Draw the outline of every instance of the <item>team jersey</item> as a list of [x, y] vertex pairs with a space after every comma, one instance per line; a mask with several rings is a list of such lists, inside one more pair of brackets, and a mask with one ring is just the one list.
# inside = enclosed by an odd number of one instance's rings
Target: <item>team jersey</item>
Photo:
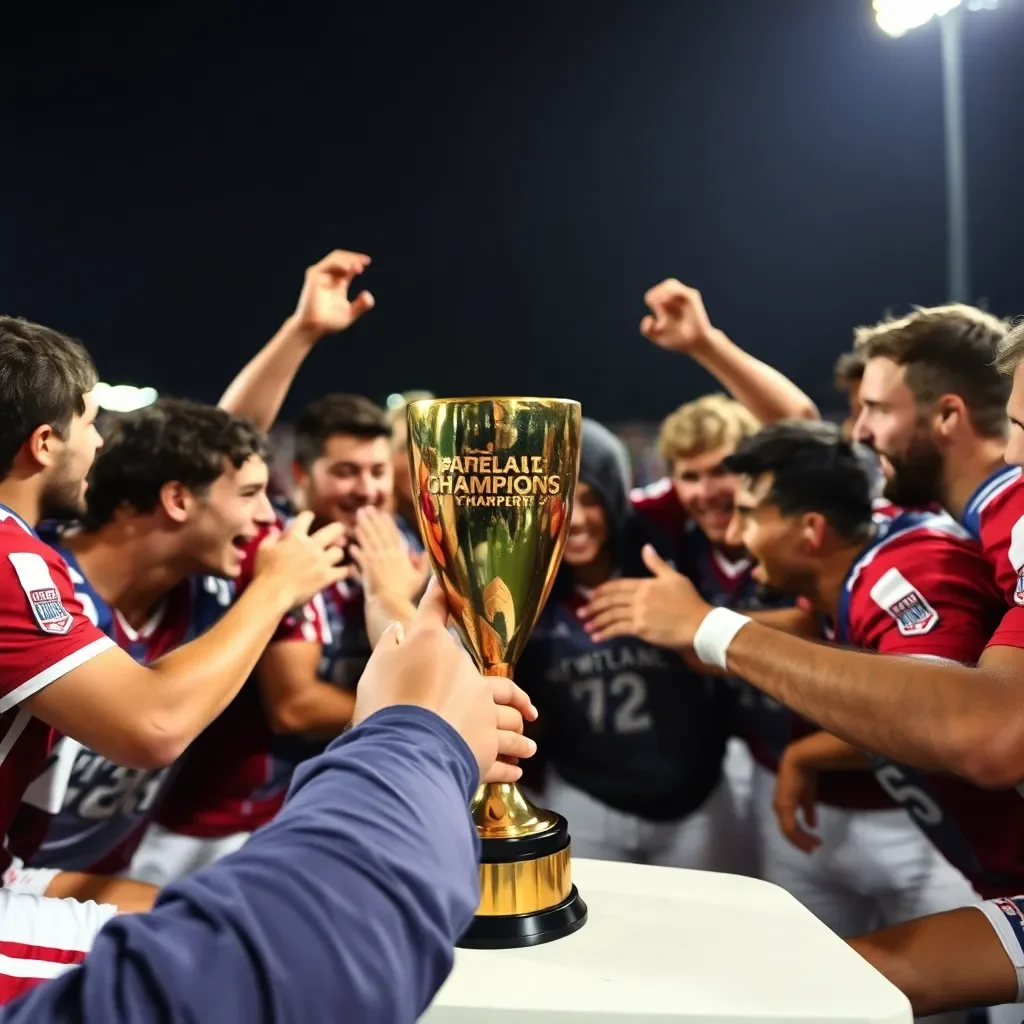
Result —
[[[43, 770], [29, 786], [10, 834], [11, 850], [31, 866], [114, 874], [127, 868], [155, 807], [174, 772], [175, 765], [151, 771], [121, 767], [65, 736], [54, 747]], [[182, 582], [164, 596], [148, 621], [135, 631], [117, 610], [106, 603], [88, 581], [73, 552], [53, 537], [54, 550], [64, 559], [78, 599], [90, 621], [141, 665], [146, 665], [195, 638], [217, 621], [234, 598], [233, 584], [213, 577], [196, 577]]]
[[539, 709], [543, 752], [548, 764], [567, 782], [616, 809], [649, 820], [669, 821], [683, 818], [703, 803], [720, 778], [727, 726], [719, 690], [707, 678], [693, 674], [676, 654], [629, 637], [595, 643], [581, 623], [579, 612], [589, 599], [586, 591], [574, 589], [564, 594], [553, 593], [537, 622], [515, 672]]
[[1021, 467], [1003, 467], [981, 484], [966, 504], [962, 518], [964, 527], [979, 543], [995, 574], [996, 582], [1004, 597], [1006, 611], [1001, 622], [989, 640], [989, 646], [1024, 647], [1024, 480]]
[[[155, 812], [154, 820], [171, 831], [201, 838], [215, 838], [255, 830], [270, 821], [281, 807], [294, 770], [294, 761], [276, 755], [277, 738], [273, 733], [263, 707], [258, 681], [251, 677], [221, 715], [192, 743], [182, 760], [168, 792]], [[319, 597], [285, 617], [270, 643], [299, 641], [327, 644], [331, 636], [326, 632], [324, 604]], [[241, 592], [251, 579], [255, 553], [267, 531], [263, 531], [247, 550], [237, 585]], [[277, 527], [286, 525], [282, 518]]]
[[[964, 529], [944, 513], [904, 512], [883, 525], [852, 568], [844, 586], [836, 632], [838, 641], [884, 653], [936, 658], [970, 664], [977, 661], [1003, 611], [1003, 601], [985, 555]], [[1015, 792], [984, 791], [956, 777], [926, 773], [880, 758], [873, 758], [877, 780], [895, 802], [904, 807], [936, 847], [969, 878], [984, 897], [1024, 883], [1024, 862], [1016, 869], [1015, 862], [1024, 850], [1024, 804]]]
[[[666, 479], [631, 494], [634, 507], [662, 529], [678, 539], [677, 565], [691, 580], [708, 604], [746, 611], [757, 611], [792, 606], [792, 599], [768, 594], [751, 576], [753, 565], [749, 559], [731, 557], [714, 543], [688, 518], [677, 497], [671, 480]], [[730, 692], [732, 731], [744, 740], [756, 761], [771, 772], [777, 771], [780, 756], [790, 743], [818, 730], [818, 726], [802, 718], [760, 690], [735, 675], [723, 679]], [[865, 810], [889, 808], [893, 805], [870, 776], [862, 772], [823, 772], [819, 778], [818, 799], [822, 804], [847, 809]], [[875, 502], [875, 517], [878, 522], [892, 515], [895, 510], [888, 502]]]
[[[113, 646], [113, 642], [87, 617], [73, 587], [67, 566], [58, 553], [40, 540], [33, 529], [11, 510], [0, 505], [0, 834], [8, 835], [23, 795], [42, 769], [57, 737], [52, 729], [21, 706], [23, 701]], [[5, 869], [12, 859], [6, 848], [0, 855], [0, 865]]]
[[[641, 489], [634, 490], [630, 496], [634, 509], [677, 544], [676, 562], [679, 569], [690, 578], [704, 599], [712, 605], [744, 610], [780, 606], [767, 598], [751, 576], [752, 564], [749, 559], [731, 557], [710, 541], [689, 517], [678, 499], [672, 481], [666, 478]], [[729, 689], [733, 731], [746, 742], [752, 754], [760, 763], [774, 771], [782, 751], [791, 738], [792, 713], [781, 704], [736, 676], [727, 676], [723, 681]]]

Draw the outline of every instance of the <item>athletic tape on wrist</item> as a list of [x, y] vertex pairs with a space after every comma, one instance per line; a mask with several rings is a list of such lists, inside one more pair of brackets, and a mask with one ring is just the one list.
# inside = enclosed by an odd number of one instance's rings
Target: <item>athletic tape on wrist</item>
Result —
[[695, 633], [693, 645], [696, 654], [704, 664], [716, 666], [722, 669], [727, 669], [726, 657], [729, 646], [738, 632], [752, 620], [748, 617], [726, 608], [718, 607], [708, 612]]

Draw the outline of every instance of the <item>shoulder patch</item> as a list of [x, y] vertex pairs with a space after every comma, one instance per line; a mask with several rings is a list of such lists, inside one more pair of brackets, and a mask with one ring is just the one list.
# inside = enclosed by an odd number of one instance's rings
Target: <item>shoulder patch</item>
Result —
[[34, 617], [41, 631], [47, 634], [59, 635], [68, 633], [72, 624], [72, 617], [64, 608], [59, 590], [53, 580], [48, 566], [41, 554], [30, 552], [14, 552], [7, 555], [14, 568], [21, 586], [27, 597]]
[[890, 568], [880, 578], [870, 590], [870, 596], [875, 603], [894, 619], [902, 636], [916, 636], [926, 634], [936, 626], [939, 620], [938, 614], [918, 589], [907, 580], [897, 568]]

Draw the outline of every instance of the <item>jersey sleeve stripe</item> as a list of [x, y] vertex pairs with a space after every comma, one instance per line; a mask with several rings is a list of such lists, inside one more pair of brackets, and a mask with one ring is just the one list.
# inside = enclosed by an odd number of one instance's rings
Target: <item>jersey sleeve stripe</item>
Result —
[[77, 959], [71, 962], [59, 962], [37, 959], [23, 959], [0, 954], [0, 976], [24, 979], [50, 980], [77, 966], [85, 959], [86, 953], [79, 953]]
[[109, 637], [103, 636], [67, 655], [20, 685], [0, 699], [0, 714], [6, 712], [48, 685], [115, 645]]

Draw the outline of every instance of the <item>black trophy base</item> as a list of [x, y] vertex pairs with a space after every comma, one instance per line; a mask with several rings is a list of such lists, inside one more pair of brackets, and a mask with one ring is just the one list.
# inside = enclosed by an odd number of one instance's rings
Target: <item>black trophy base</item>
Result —
[[574, 884], [568, 897], [557, 905], [536, 913], [504, 916], [477, 916], [457, 944], [457, 948], [484, 949], [504, 949], [521, 948], [550, 942], [574, 933], [585, 924], [588, 914], [587, 907]]

